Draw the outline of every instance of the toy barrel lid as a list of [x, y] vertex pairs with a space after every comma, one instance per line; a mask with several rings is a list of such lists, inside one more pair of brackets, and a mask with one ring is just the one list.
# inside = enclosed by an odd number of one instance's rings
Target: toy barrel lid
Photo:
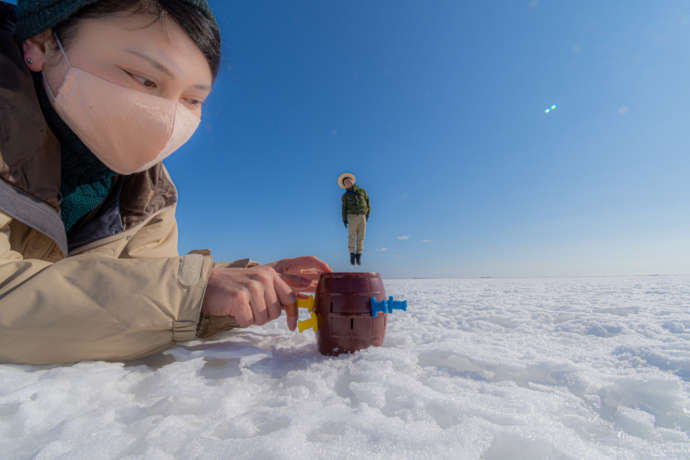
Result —
[[380, 274], [372, 272], [346, 273], [336, 273], [323, 273], [316, 289], [317, 305], [317, 312], [324, 313], [329, 313], [352, 314], [371, 314], [370, 300], [373, 296], [378, 300], [385, 300], [385, 289]]
[[379, 273], [371, 272], [334, 272], [332, 273], [323, 273], [320, 278], [317, 288], [317, 293], [356, 293], [377, 292], [383, 288], [383, 284]]

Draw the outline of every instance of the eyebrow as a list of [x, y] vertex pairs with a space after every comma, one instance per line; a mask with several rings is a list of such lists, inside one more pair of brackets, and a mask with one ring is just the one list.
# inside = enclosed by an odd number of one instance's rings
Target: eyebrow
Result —
[[[175, 76], [169, 69], [159, 62], [151, 57], [141, 53], [135, 50], [128, 49], [123, 50], [141, 58], [147, 61], [157, 69], [163, 72], [172, 78], [175, 78]], [[192, 87], [202, 90], [209, 90], [211, 89], [208, 85], [197, 84]]]

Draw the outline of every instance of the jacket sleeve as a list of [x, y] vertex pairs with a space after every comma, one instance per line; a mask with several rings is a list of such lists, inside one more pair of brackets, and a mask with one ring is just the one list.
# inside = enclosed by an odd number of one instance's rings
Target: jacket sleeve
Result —
[[370, 215], [371, 211], [371, 209], [370, 200], [368, 195], [365, 190], [365, 196], [367, 207], [366, 217], [367, 221]]
[[345, 224], [347, 224], [347, 207], [346, 196], [347, 195], [343, 194], [341, 199], [342, 203], [342, 219]]
[[192, 254], [181, 257], [136, 258], [116, 258], [101, 254], [88, 254], [69, 257], [53, 263], [38, 259], [25, 259], [10, 247], [10, 217], [0, 212], [0, 362], [38, 364], [67, 363], [85, 360], [107, 360], [118, 361], [139, 358], [165, 349], [177, 342], [195, 339], [204, 294], [212, 263], [210, 255]]

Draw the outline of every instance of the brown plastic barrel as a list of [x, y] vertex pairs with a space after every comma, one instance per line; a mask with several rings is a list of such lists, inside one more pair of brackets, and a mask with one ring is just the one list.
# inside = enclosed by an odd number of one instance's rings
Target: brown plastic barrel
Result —
[[318, 318], [318, 330], [316, 334], [319, 351], [325, 355], [337, 355], [343, 353], [349, 353], [366, 348], [372, 345], [377, 346], [383, 345], [385, 334], [387, 315], [379, 313], [375, 319], [371, 314], [371, 298], [375, 297], [377, 301], [385, 300], [386, 296], [382, 280], [379, 273], [360, 272], [362, 273], [335, 272], [337, 273], [322, 273], [315, 293], [315, 308]]

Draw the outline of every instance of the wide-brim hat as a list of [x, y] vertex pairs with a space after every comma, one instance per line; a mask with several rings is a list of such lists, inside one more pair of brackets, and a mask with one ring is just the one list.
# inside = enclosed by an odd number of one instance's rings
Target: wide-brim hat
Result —
[[345, 179], [349, 177], [352, 180], [353, 184], [356, 183], [356, 178], [354, 174], [352, 173], [347, 172], [342, 174], [338, 177], [338, 185], [340, 188], [345, 189], [344, 183], [343, 183]]

